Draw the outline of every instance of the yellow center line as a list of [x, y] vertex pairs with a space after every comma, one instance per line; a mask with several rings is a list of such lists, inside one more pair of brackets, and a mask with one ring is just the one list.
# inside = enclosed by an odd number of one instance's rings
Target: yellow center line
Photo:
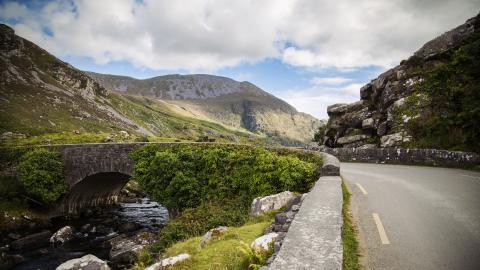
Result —
[[360, 183], [356, 183], [357, 187], [361, 190], [361, 192], [365, 195], [369, 194], [367, 192]]
[[387, 236], [384, 228], [380, 219], [379, 215], [376, 213], [372, 213], [373, 218], [377, 227], [377, 229], [379, 233], [382, 244], [386, 245], [390, 244], [390, 242]]

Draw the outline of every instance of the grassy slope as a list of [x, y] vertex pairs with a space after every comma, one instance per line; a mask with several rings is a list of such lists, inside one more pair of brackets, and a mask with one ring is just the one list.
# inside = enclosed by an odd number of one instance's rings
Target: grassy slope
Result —
[[[97, 110], [94, 104], [89, 104], [82, 99], [63, 96], [59, 93], [53, 93], [31, 87], [19, 86], [19, 88], [6, 93], [1, 101], [5, 113], [0, 114], [0, 132], [12, 131], [30, 135], [25, 139], [13, 139], [2, 143], [9, 145], [56, 143], [101, 142], [112, 133], [113, 141], [132, 141], [140, 139], [142, 135], [137, 132], [133, 126], [112, 121], [108, 115]], [[174, 105], [150, 98], [110, 93], [104, 104], [114, 108], [118, 112], [138, 125], [152, 132], [156, 136], [150, 136], [149, 141], [195, 140], [202, 136], [216, 139], [216, 141], [249, 143], [247, 142], [266, 143], [266, 138], [243, 130], [231, 128], [215, 122], [206, 120], [187, 112], [183, 112]], [[127, 139], [123, 138], [117, 133], [121, 130], [127, 130], [132, 136]], [[79, 112], [88, 112], [91, 117], [86, 117]], [[73, 130], [78, 130], [81, 134], [75, 134]], [[61, 100], [57, 103], [53, 103], [52, 100]], [[73, 98], [74, 102], [67, 102]], [[68, 101], [62, 103], [62, 99]]]
[[240, 270], [247, 269], [250, 263], [249, 253], [245, 251], [253, 240], [262, 235], [264, 231], [272, 222], [260, 222], [235, 228], [231, 228], [223, 235], [218, 238], [211, 241], [202, 249], [199, 248], [202, 237], [191, 238], [183, 242], [178, 243], [169, 248], [164, 255], [166, 257], [174, 256], [183, 253], [191, 254], [192, 258], [176, 265], [170, 269], [176, 270], [193, 269], [203, 270], [226, 269], [236, 269]]

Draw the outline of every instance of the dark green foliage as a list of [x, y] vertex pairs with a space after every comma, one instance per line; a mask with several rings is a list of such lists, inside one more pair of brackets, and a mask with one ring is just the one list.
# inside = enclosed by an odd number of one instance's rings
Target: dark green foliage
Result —
[[152, 251], [157, 252], [161, 252], [174, 243], [195, 236], [201, 235], [213, 228], [221, 226], [239, 226], [245, 223], [248, 219], [248, 208], [241, 201], [235, 200], [224, 200], [226, 201], [201, 203], [198, 207], [185, 209], [179, 216], [169, 221], [165, 227], [160, 232], [158, 241], [151, 247]]
[[208, 144], [180, 144], [167, 146], [163, 145], [146, 145], [136, 150], [132, 155], [135, 162], [135, 177], [138, 181], [141, 189], [152, 198], [167, 207], [174, 218], [163, 228], [159, 236], [159, 241], [151, 248], [156, 252], [163, 251], [172, 244], [190, 237], [202, 235], [210, 229], [220, 226], [240, 226], [249, 220], [249, 208], [253, 198], [272, 194], [287, 190], [301, 192], [307, 192], [320, 175], [321, 165], [321, 159], [318, 154], [284, 149], [268, 150], [251, 146]]
[[420, 117], [415, 118], [407, 123], [407, 128], [413, 139], [412, 147], [456, 150], [480, 152], [480, 144], [478, 140], [480, 135], [480, 40], [478, 34], [472, 42], [455, 51], [445, 63], [435, 67], [423, 82], [419, 84], [416, 92], [423, 95], [410, 98], [408, 102], [408, 115], [414, 116], [421, 111]]
[[313, 157], [305, 155], [308, 160], [304, 161], [299, 158], [300, 153], [282, 153], [249, 146], [194, 144], [190, 145], [174, 145], [167, 147], [148, 145], [140, 148], [131, 155], [135, 161], [135, 177], [138, 181], [141, 189], [151, 197], [167, 207], [172, 213], [197, 206], [204, 202], [219, 201], [227, 199], [238, 198], [247, 205], [253, 198], [276, 193], [287, 190], [301, 192], [306, 192], [318, 178], [319, 174], [318, 165], [313, 163]]
[[22, 184], [19, 182], [17, 177], [8, 175], [0, 175], [0, 212], [11, 206], [16, 207], [21, 207], [25, 206], [25, 200], [21, 196], [24, 192]]
[[316, 132], [315, 131], [314, 137], [312, 141], [317, 142], [318, 142], [319, 145], [323, 145], [323, 142], [325, 134], [327, 127], [327, 125], [321, 125]]
[[54, 152], [41, 148], [39, 148], [26, 153], [22, 158], [22, 161], [19, 163], [18, 170], [20, 174], [20, 180], [24, 186], [27, 193], [36, 199], [48, 205], [54, 202], [62, 195], [68, 191], [68, 186], [64, 180], [63, 167], [63, 163], [58, 152]]

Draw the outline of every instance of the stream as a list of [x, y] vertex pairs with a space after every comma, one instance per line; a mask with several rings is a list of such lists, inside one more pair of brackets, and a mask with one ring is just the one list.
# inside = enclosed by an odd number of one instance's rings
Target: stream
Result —
[[131, 264], [122, 254], [113, 256], [111, 251], [115, 247], [129, 246], [125, 242], [141, 234], [154, 237], [168, 221], [168, 212], [166, 208], [157, 203], [146, 198], [140, 198], [137, 202], [121, 203], [112, 206], [98, 207], [85, 211], [80, 215], [74, 218], [59, 217], [50, 219], [50, 223], [46, 228], [18, 231], [0, 232], [1, 249], [16, 240], [46, 230], [53, 233], [65, 226], [70, 226], [74, 228], [74, 238], [64, 244], [51, 244], [33, 248], [15, 248], [9, 246], [7, 254], [15, 257], [17, 261], [9, 269], [27, 270], [40, 269], [54, 269], [64, 262], [74, 258], [78, 258], [88, 254], [92, 254], [107, 262], [112, 269], [127, 269]]

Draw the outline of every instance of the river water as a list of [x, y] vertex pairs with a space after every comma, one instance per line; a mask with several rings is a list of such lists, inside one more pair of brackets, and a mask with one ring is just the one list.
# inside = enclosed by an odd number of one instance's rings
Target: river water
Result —
[[[7, 254], [20, 254], [26, 261], [11, 268], [21, 270], [46, 269], [54, 269], [62, 263], [70, 259], [82, 257], [87, 254], [92, 254], [103, 260], [109, 261], [109, 257], [110, 247], [107, 241], [119, 235], [131, 235], [141, 231], [146, 231], [157, 233], [165, 225], [168, 220], [168, 212], [166, 208], [147, 198], [141, 198], [138, 202], [128, 203], [122, 203], [112, 206], [99, 209], [90, 210], [78, 217], [69, 219], [63, 218], [51, 219], [51, 225], [48, 229], [54, 232], [60, 228], [67, 225], [75, 227], [75, 238], [63, 245], [53, 246], [46, 246], [38, 249], [25, 251], [11, 251]], [[128, 266], [109, 263], [112, 269], [123, 269]], [[34, 232], [22, 232], [9, 232], [23, 237]], [[128, 224], [131, 227], [124, 227]]]

